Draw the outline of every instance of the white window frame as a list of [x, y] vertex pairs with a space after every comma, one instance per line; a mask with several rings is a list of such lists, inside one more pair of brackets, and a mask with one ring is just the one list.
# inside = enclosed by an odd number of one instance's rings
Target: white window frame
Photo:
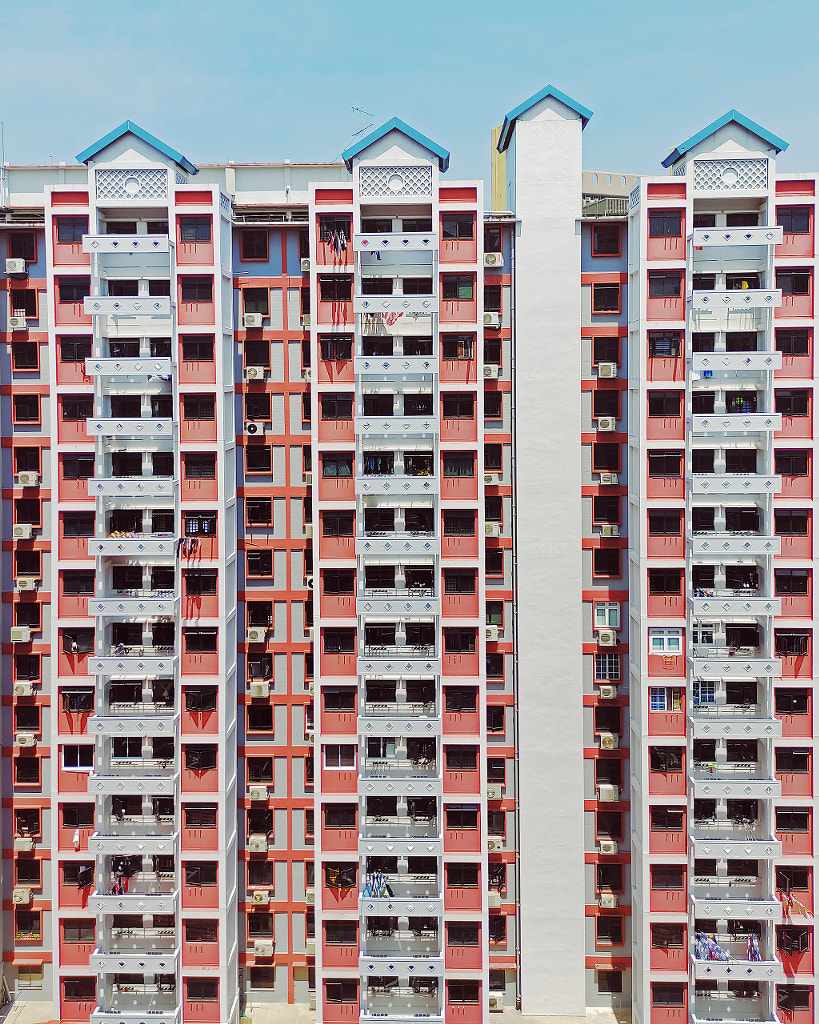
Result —
[[[599, 652], [595, 654], [595, 680], [604, 680], [619, 681], [621, 677], [621, 670], [620, 655], [615, 653]], [[616, 670], [607, 674], [599, 675], [597, 670], [598, 664], [605, 664], [607, 668], [613, 668]]]
[[[62, 766], [63, 770], [68, 771], [86, 773], [91, 773], [94, 769], [94, 758], [93, 754], [94, 748], [94, 744], [64, 744], [62, 750]], [[66, 763], [66, 754], [68, 750], [79, 750], [85, 747], [91, 751], [91, 763], [89, 766], [71, 765]]]
[[620, 629], [620, 602], [594, 602], [594, 629]]
[[[714, 636], [716, 632], [716, 625], [706, 623], [692, 626], [692, 643], [703, 646], [710, 646], [714, 645]], [[709, 639], [704, 638], [706, 634], [711, 638]]]
[[[354, 770], [356, 767], [356, 759], [357, 747], [353, 744], [325, 744], [323, 748], [324, 760], [324, 767], [328, 769], [337, 770]], [[342, 763], [342, 751], [349, 747], [352, 751], [352, 757], [350, 763]]]
[[704, 680], [694, 680], [692, 686], [692, 700], [695, 707], [704, 704], [714, 704], [716, 697], [716, 689], [714, 681]]
[[650, 701], [649, 710], [652, 712], [666, 712], [683, 711], [683, 706], [682, 689], [679, 687], [670, 687], [662, 686], [660, 687], [650, 687]]
[[649, 653], [664, 655], [679, 655], [683, 653], [683, 630], [678, 627], [655, 627], [648, 630]]

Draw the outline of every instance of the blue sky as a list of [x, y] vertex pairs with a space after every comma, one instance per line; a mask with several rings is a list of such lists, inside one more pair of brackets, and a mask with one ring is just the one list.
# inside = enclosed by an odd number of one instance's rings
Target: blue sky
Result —
[[792, 0], [786, 5], [755, 0], [689, 0], [679, 3], [614, 0], [319, 0], [141, 0], [129, 3], [94, 0], [31, 0], [1, 5], [0, 22], [3, 56], [0, 68], [0, 118], [5, 124], [5, 159], [11, 163], [72, 162], [79, 151], [129, 117], [197, 162], [336, 159], [358, 130], [397, 115], [452, 151], [451, 177], [488, 176], [489, 131], [515, 105], [550, 82], [595, 112], [584, 134], [584, 167], [660, 174], [660, 161], [674, 146], [733, 106], [792, 144], [780, 166], [796, 171], [819, 167], [819, 109], [814, 59], [819, 45], [819, 4], [814, 0]]

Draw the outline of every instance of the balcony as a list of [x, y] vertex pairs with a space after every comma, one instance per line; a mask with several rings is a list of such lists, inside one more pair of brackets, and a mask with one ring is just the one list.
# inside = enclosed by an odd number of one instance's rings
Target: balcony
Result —
[[139, 378], [144, 384], [144, 378], [158, 377], [163, 378], [170, 378], [173, 371], [173, 364], [170, 358], [147, 357], [143, 358], [88, 358], [85, 362], [85, 372], [87, 376], [107, 376]]
[[117, 831], [109, 824], [104, 832], [96, 832], [88, 837], [88, 850], [90, 854], [107, 856], [150, 855], [174, 855], [178, 839], [178, 833], [174, 831], [161, 831], [157, 825], [154, 832], [133, 832]]
[[706, 645], [694, 645], [691, 660], [695, 677], [706, 680], [768, 677], [781, 678], [782, 670], [782, 663], [780, 659], [763, 657], [759, 648], [742, 648], [714, 647]]
[[396, 253], [410, 251], [418, 251], [435, 252], [438, 247], [438, 238], [437, 233], [433, 232], [424, 233], [420, 232], [390, 232], [371, 234], [354, 234], [352, 244], [354, 251], [362, 253]]
[[165, 533], [152, 534], [132, 532], [127, 534], [121, 533], [102, 538], [89, 538], [88, 543], [89, 556], [124, 556], [134, 558], [150, 556], [175, 556], [177, 539], [171, 534]]
[[762, 372], [781, 369], [782, 363], [782, 352], [710, 352], [708, 353], [693, 353], [691, 360], [691, 367], [694, 372], [716, 374], [727, 373], [734, 374], [738, 372], [757, 375]]
[[357, 660], [357, 675], [411, 675], [420, 674], [426, 676], [441, 674], [441, 659], [435, 655], [434, 645], [406, 646], [380, 646], [370, 645], [363, 648]]
[[173, 477], [147, 476], [135, 477], [96, 477], [88, 480], [88, 496], [117, 497], [129, 498], [138, 497], [152, 498], [157, 497], [174, 497], [179, 484]]
[[747, 288], [743, 289], [692, 291], [689, 301], [693, 312], [697, 313], [723, 311], [730, 313], [751, 311], [768, 308], [776, 308], [782, 305], [782, 292], [778, 289]]
[[711, 703], [698, 703], [689, 717], [690, 728], [694, 738], [772, 739], [781, 737], [782, 725], [781, 720], [771, 717], [766, 717], [763, 709], [758, 705], [735, 705]]
[[392, 931], [364, 928], [362, 937], [361, 958], [388, 958], [392, 961], [441, 958], [442, 954], [439, 928], [422, 931], [415, 931], [408, 929], [396, 929]]
[[128, 892], [119, 894], [94, 892], [89, 898], [88, 910], [96, 914], [156, 913], [171, 914], [175, 912], [179, 891], [174, 886], [173, 879], [168, 879], [161, 883], [163, 888], [155, 890], [144, 885], [135, 884], [133, 876], [129, 881]]
[[781, 796], [781, 782], [770, 775], [760, 762], [717, 762], [695, 762], [689, 773], [689, 780], [692, 784], [694, 798], [757, 799], [769, 799]]
[[433, 314], [438, 312], [438, 297], [433, 295], [399, 295], [355, 295], [354, 300], [354, 313], [359, 314], [377, 315], [382, 314], [400, 314], [404, 315], [419, 314]]
[[[361, 894], [359, 898], [362, 914], [397, 916], [436, 914], [439, 911], [427, 911], [420, 909], [421, 905], [436, 904], [442, 901], [441, 885], [436, 874], [395, 873], [391, 874], [380, 872], [385, 886], [389, 888], [389, 894], [385, 889], [374, 895]], [[383, 909], [388, 904], [399, 903], [403, 906], [407, 901], [418, 904], [419, 908], [415, 911]], [[376, 905], [382, 909], [375, 909]]]
[[[137, 945], [126, 947], [115, 942], [108, 949], [98, 948], [89, 956], [89, 969], [98, 973], [117, 973], [172, 974], [176, 972], [179, 955], [179, 951], [175, 944], [175, 939], [169, 938], [167, 949], [155, 945], [153, 949], [147, 950]], [[159, 931], [152, 929], [140, 929], [136, 932]]]
[[443, 855], [443, 841], [440, 835], [427, 837], [399, 836], [366, 836], [359, 834], [358, 851], [360, 856], [410, 856], [419, 855], [439, 857]]
[[695, 857], [722, 859], [744, 859], [771, 860], [780, 858], [782, 854], [782, 843], [774, 837], [765, 835], [764, 831], [758, 822], [749, 823], [715, 818], [704, 820], [696, 820], [689, 836]]
[[175, 786], [175, 776], [179, 769], [171, 761], [145, 758], [114, 759], [98, 773], [93, 773], [89, 776], [88, 791], [95, 795], [118, 795], [122, 793], [124, 779], [132, 790], [138, 790], [141, 794], [149, 796], [173, 795]]
[[420, 473], [412, 474], [398, 473], [365, 475], [357, 472], [355, 480], [355, 494], [360, 495], [391, 495], [399, 497], [417, 495], [433, 495], [438, 493], [440, 486], [439, 478], [432, 472], [425, 474]]
[[100, 418], [88, 419], [86, 429], [89, 438], [94, 437], [136, 438], [149, 437], [153, 438], [173, 436], [173, 419], [169, 418], [165, 419], [143, 416], [131, 418]]
[[[360, 833], [360, 839], [436, 839], [440, 838], [440, 827], [436, 816], [425, 817], [402, 815], [369, 815], [364, 817], [363, 823]], [[419, 853], [424, 852], [419, 848]]]
[[[776, 959], [749, 959], [748, 944], [747, 939], [739, 939], [729, 934], [716, 933], [712, 936], [697, 935], [695, 942], [696, 951], [691, 957], [694, 979], [758, 981], [777, 982], [784, 978], [782, 963]], [[707, 958], [709, 949], [713, 949], [715, 956], [726, 958], [715, 959]]]
[[756, 591], [746, 590], [718, 589], [708, 593], [699, 590], [691, 599], [694, 616], [698, 618], [717, 618], [735, 616], [744, 616], [763, 617], [781, 614], [781, 598], [755, 596]]
[[159, 616], [173, 616], [178, 598], [174, 591], [145, 591], [143, 596], [108, 596], [88, 599], [88, 614], [94, 616], [104, 616], [116, 619], [125, 619], [136, 618], [143, 619]]
[[693, 494], [715, 496], [724, 494], [729, 495], [752, 494], [776, 494], [780, 492], [782, 487], [782, 476], [736, 473], [726, 474], [698, 473], [688, 477], [688, 483]]
[[433, 356], [416, 356], [391, 355], [387, 356], [356, 356], [354, 362], [355, 376], [366, 377], [370, 383], [380, 380], [392, 388], [399, 387], [404, 382], [430, 381], [438, 372], [438, 360]]
[[[88, 731], [100, 735], [125, 735], [148, 734], [169, 735], [173, 728], [175, 711], [172, 703], [161, 701], [111, 701], [100, 716], [90, 715], [87, 724]], [[147, 728], [141, 721], [148, 717], [152, 720]], [[130, 729], [139, 730], [131, 733]]]
[[172, 993], [164, 996], [150, 994], [151, 985], [133, 987], [133, 995], [128, 994], [128, 987], [123, 987], [94, 1010], [90, 1017], [90, 1024], [147, 1024], [182, 1024], [182, 1008], [177, 1006], [177, 998]]
[[732, 228], [694, 228], [690, 236], [692, 244], [696, 249], [718, 246], [769, 246], [782, 243], [783, 229], [777, 226], [747, 226]]
[[357, 614], [383, 615], [405, 617], [416, 615], [428, 616], [440, 614], [440, 599], [435, 596], [432, 588], [415, 587], [413, 588], [369, 588], [358, 594], [356, 602]]
[[[366, 987], [362, 986], [362, 1002], [360, 1014], [360, 1021], [387, 1021], [391, 1024], [414, 1024], [422, 1019], [425, 1024], [443, 1024], [444, 1018], [440, 1004], [437, 984], [431, 984], [425, 979], [412, 979], [413, 983], [407, 978], [389, 977], [374, 985], [371, 979]], [[378, 964], [371, 973], [379, 971], [384, 974], [383, 965]]]
[[781, 553], [781, 538], [777, 536], [769, 536], [746, 533], [712, 533], [696, 534], [687, 541], [694, 555], [706, 554], [738, 556], [769, 555]]
[[716, 436], [728, 434], [768, 434], [782, 429], [782, 414], [759, 413], [736, 413], [721, 415], [698, 415], [692, 417], [692, 430], [695, 435], [705, 435]]
[[432, 416], [391, 416], [374, 417], [363, 416], [354, 418], [355, 434], [369, 438], [400, 439], [433, 438], [439, 434], [439, 426], [437, 418]]
[[156, 234], [88, 234], [83, 236], [82, 244], [84, 253], [99, 254], [127, 254], [168, 253], [170, 249], [170, 240], [168, 235]]
[[372, 532], [355, 538], [355, 555], [434, 555], [440, 553], [441, 543], [440, 536], [436, 536], [434, 532], [418, 532], [395, 531], [391, 532]]
[[108, 296], [89, 296], [84, 299], [84, 313], [88, 315], [101, 316], [126, 317], [171, 318], [172, 306], [170, 297], [156, 297], [142, 296], [130, 297]]
[[[696, 919], [711, 920], [755, 920], [781, 923], [783, 916], [782, 904], [779, 899], [773, 897], [743, 898], [732, 898], [729, 893], [723, 898], [707, 898], [701, 895], [692, 895], [691, 901]], [[717, 878], [712, 881], [721, 888], [726, 886], [728, 878]], [[697, 886], [696, 877], [693, 884]]]
[[697, 996], [694, 1000], [694, 1008], [690, 1017], [691, 1024], [713, 1024], [717, 1021], [733, 1024], [782, 1024], [781, 1018], [768, 1014], [766, 997], [752, 998], [743, 998], [737, 997], [727, 990], [713, 992], [707, 996]]
[[121, 644], [111, 648], [100, 657], [89, 657], [88, 666], [88, 674], [111, 676], [136, 677], [143, 676], [173, 676], [175, 666], [176, 656], [172, 647], [127, 647]]

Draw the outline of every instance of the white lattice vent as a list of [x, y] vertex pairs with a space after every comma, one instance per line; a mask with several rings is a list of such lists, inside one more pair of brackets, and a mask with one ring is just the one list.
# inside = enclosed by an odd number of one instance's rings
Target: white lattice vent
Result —
[[432, 169], [430, 165], [388, 166], [371, 166], [359, 167], [359, 192], [361, 197], [383, 197], [431, 195], [432, 187]]
[[168, 192], [168, 172], [164, 169], [141, 168], [143, 169], [100, 169], [95, 171], [96, 195], [97, 201], [128, 201], [167, 200]]
[[768, 160], [764, 158], [752, 158], [748, 159], [715, 159], [694, 161], [694, 189], [701, 191], [752, 191], [766, 190], [768, 186]]

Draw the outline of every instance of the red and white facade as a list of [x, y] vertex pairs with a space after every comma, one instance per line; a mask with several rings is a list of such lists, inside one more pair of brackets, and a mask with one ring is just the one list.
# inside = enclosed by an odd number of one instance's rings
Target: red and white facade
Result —
[[582, 133], [592, 113], [550, 86], [510, 112], [498, 131], [490, 213], [479, 181], [449, 181], [447, 151], [393, 119], [331, 164], [199, 165], [127, 122], [63, 168], [3, 168], [0, 213], [3, 450], [4, 978], [9, 995], [48, 1020], [122, 1024], [263, 1021], [287, 1004], [310, 1006], [326, 1024], [372, 1019], [480, 1023], [499, 1010], [578, 1017], [608, 1009], [654, 1024], [713, 1019], [804, 1024], [813, 1018], [813, 358], [816, 176], [776, 171], [783, 142], [734, 111], [675, 149], [661, 178], [582, 171]]

